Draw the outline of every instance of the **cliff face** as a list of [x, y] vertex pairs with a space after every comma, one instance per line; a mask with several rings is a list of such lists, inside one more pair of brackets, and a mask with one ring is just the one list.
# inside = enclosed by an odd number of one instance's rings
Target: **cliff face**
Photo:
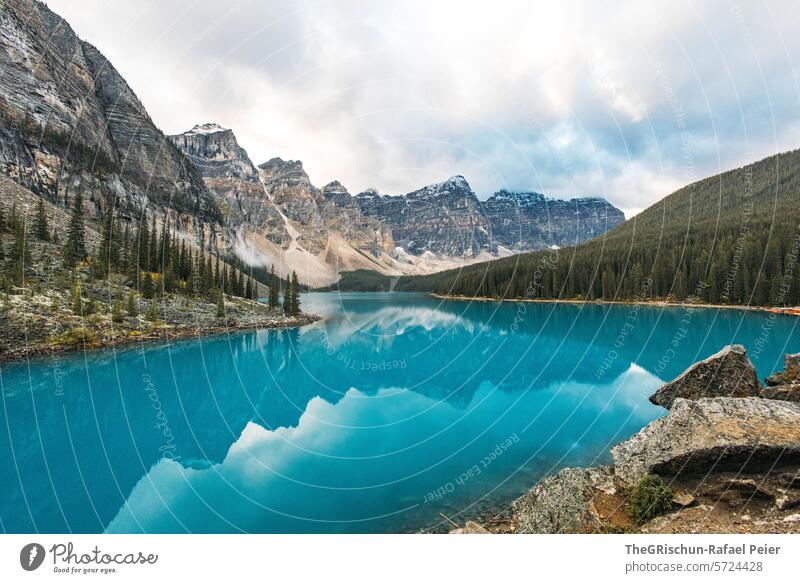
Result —
[[516, 252], [536, 250], [553, 246], [563, 246], [577, 244], [602, 233], [624, 221], [623, 213], [605, 200], [597, 198], [578, 198], [567, 201], [548, 198], [536, 192], [518, 193], [499, 191], [483, 202], [479, 201], [464, 178], [456, 175], [445, 182], [428, 186], [403, 196], [385, 196], [371, 190], [357, 195], [357, 201], [365, 215], [378, 217], [390, 226], [398, 245], [407, 252], [417, 255], [427, 252], [455, 257], [471, 257], [482, 251], [496, 253], [504, 248]]
[[155, 126], [137, 97], [112, 65], [91, 45], [79, 39], [66, 22], [42, 4], [31, 0], [0, 0], [0, 66], [4, 72], [0, 79], [0, 171], [38, 193], [54, 198], [69, 193], [70, 189], [80, 188], [94, 200], [101, 200], [104, 194], [113, 193], [120, 197], [118, 204], [139, 206], [147, 200], [160, 206], [217, 220], [219, 212], [196, 170]]
[[516, 251], [537, 250], [555, 245], [559, 247], [574, 245], [599, 235], [623, 222], [626, 218], [620, 210], [601, 198], [575, 198], [567, 201], [549, 198], [537, 192], [510, 192], [502, 190], [493, 195], [483, 203], [483, 210], [491, 228], [492, 239], [495, 243]]
[[196, 168], [206, 185], [215, 196], [215, 201], [221, 211], [224, 225], [231, 231], [253, 231], [261, 234], [270, 241], [285, 248], [289, 244], [290, 238], [283, 218], [265, 191], [255, 167], [244, 149], [239, 145], [233, 132], [216, 124], [197, 125], [183, 134], [170, 136], [171, 140]]
[[455, 176], [443, 182], [425, 187], [402, 196], [386, 196], [370, 191], [359, 194], [355, 199], [365, 215], [378, 218], [390, 227], [397, 245], [409, 254], [420, 255], [427, 252], [452, 257], [472, 257], [481, 250], [490, 248], [491, 241], [488, 222], [483, 214], [481, 204], [463, 177]]
[[335, 181], [323, 186], [322, 193], [326, 203], [322, 210], [322, 218], [326, 227], [341, 234], [345, 240], [359, 250], [370, 254], [378, 258], [384, 255], [394, 253], [395, 243], [391, 228], [380, 220], [365, 215], [354, 198], [340, 182]]

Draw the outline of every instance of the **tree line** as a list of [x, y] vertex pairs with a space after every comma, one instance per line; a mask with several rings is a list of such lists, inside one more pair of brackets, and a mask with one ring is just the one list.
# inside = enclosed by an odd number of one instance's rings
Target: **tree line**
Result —
[[534, 299], [633, 300], [666, 299], [723, 304], [745, 304], [763, 306], [800, 305], [800, 204], [800, 149], [767, 158], [751, 165], [696, 182], [666, 197], [637, 216], [605, 234], [578, 246], [521, 255], [422, 277], [400, 278], [397, 290], [425, 290], [447, 295]]
[[63, 245], [58, 239], [58, 234], [50, 227], [43, 199], [39, 199], [34, 217], [30, 222], [13, 207], [8, 217], [0, 210], [0, 235], [11, 235], [11, 243], [8, 249], [0, 237], [0, 263], [3, 267], [0, 283], [5, 291], [11, 291], [14, 286], [23, 287], [26, 267], [30, 262], [30, 240], [36, 240], [57, 245], [65, 268], [71, 271], [86, 265], [93, 279], [104, 280], [115, 274], [125, 276], [130, 286], [138, 290], [144, 298], [150, 299], [163, 294], [179, 294], [195, 297], [204, 297], [223, 306], [223, 294], [255, 300], [259, 299], [259, 281], [254, 275], [261, 274], [261, 283], [268, 287], [268, 306], [275, 310], [283, 310], [286, 315], [300, 314], [300, 288], [296, 272], [284, 281], [275, 274], [274, 267], [268, 273], [262, 269], [250, 269], [237, 257], [225, 260], [205, 249], [203, 230], [197, 249], [175, 230], [165, 213], [159, 226], [156, 213], [144, 213], [138, 225], [110, 209], [100, 219], [100, 238], [94, 252], [90, 253], [87, 238], [82, 195], [77, 192], [73, 197]]

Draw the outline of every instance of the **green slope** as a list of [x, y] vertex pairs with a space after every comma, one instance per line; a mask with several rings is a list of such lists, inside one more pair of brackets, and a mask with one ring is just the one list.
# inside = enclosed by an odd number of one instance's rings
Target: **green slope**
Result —
[[423, 290], [452, 295], [516, 298], [565, 298], [619, 300], [665, 298], [721, 303], [765, 305], [800, 304], [800, 268], [795, 268], [800, 237], [800, 150], [794, 150], [696, 182], [671, 194], [630, 220], [601, 236], [576, 247], [521, 255], [422, 277], [401, 278], [395, 290]]

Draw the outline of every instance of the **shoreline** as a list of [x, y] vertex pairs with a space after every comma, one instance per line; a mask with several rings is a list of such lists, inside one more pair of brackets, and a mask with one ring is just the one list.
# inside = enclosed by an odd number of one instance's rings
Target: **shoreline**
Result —
[[173, 327], [166, 325], [156, 330], [133, 335], [125, 334], [103, 338], [89, 345], [71, 344], [59, 344], [51, 342], [42, 343], [9, 350], [0, 354], [0, 363], [12, 363], [77, 352], [103, 352], [110, 349], [126, 348], [138, 343], [151, 343], [190, 340], [216, 336], [224, 334], [266, 329], [294, 329], [312, 324], [322, 319], [319, 315], [302, 313], [290, 318], [268, 318], [261, 321], [253, 321], [236, 324], [220, 324], [207, 327], [197, 326], [185, 326]]
[[[773, 313], [770, 308], [744, 305], [691, 303], [661, 300], [647, 301], [619, 300], [612, 301], [600, 300], [554, 299], [528, 298], [499, 298], [475, 296], [453, 296], [431, 293], [429, 295], [438, 299], [462, 301], [533, 303], [554, 303], [582, 305], [586, 304], [599, 305], [616, 305], [627, 306], [636, 305], [656, 307], [690, 308], [723, 309], [753, 312]], [[790, 316], [794, 314], [787, 313], [782, 315]]]

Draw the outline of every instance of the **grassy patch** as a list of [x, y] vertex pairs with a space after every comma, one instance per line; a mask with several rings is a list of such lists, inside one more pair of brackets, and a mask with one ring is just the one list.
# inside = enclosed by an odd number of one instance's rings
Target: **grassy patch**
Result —
[[637, 482], [629, 494], [626, 506], [626, 512], [636, 525], [641, 525], [655, 517], [670, 510], [672, 504], [673, 492], [663, 481], [660, 477], [653, 475], [647, 475]]

